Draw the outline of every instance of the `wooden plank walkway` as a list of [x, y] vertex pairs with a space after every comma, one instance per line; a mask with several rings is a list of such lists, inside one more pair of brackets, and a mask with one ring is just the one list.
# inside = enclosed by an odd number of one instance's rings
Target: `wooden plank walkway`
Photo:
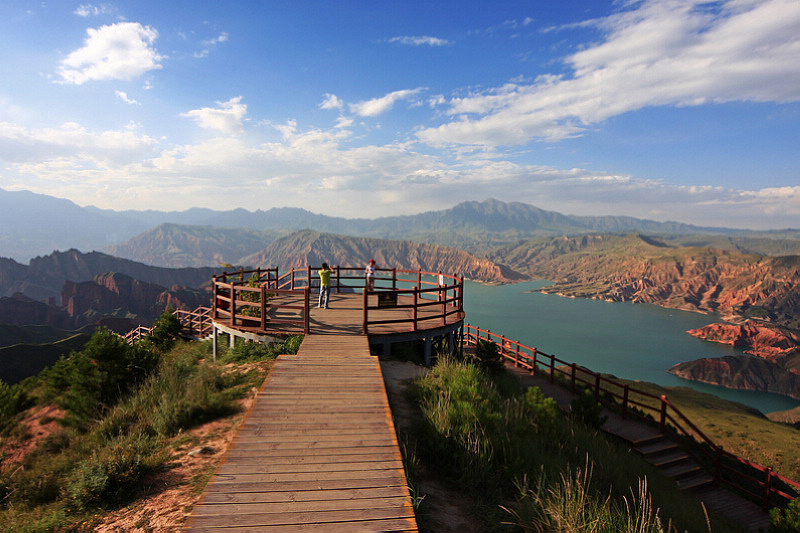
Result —
[[190, 531], [233, 529], [241, 531], [418, 531], [378, 359], [370, 355], [367, 337], [354, 335], [310, 335], [305, 337], [298, 354], [279, 357], [225, 459], [212, 479], [188, 523]]

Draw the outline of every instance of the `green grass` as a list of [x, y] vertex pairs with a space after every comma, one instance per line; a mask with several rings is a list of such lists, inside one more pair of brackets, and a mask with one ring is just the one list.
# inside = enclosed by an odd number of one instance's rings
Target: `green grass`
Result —
[[[413, 449], [417, 460], [476, 502], [476, 518], [487, 531], [523, 530], [538, 531], [709, 531], [706, 513], [697, 501], [679, 491], [673, 484], [623, 445], [559, 411], [552, 399], [544, 397], [539, 389], [521, 390], [513, 377], [501, 372], [490, 373], [471, 363], [444, 360], [425, 377], [415, 380], [413, 396], [420, 409], [422, 421], [414, 442], [407, 444], [405, 449]], [[713, 532], [737, 531], [723, 519], [713, 517]], [[419, 509], [424, 523], [425, 503], [423, 499]]]
[[[179, 442], [186, 444], [185, 432], [205, 422], [237, 413], [239, 400], [264, 381], [268, 365], [215, 364], [210, 362], [210, 344], [169, 341], [168, 327], [124, 356], [118, 352], [126, 350], [105, 334], [95, 338], [88, 367], [65, 361], [56, 375], [44, 374], [26, 381], [24, 401], [33, 406], [61, 402], [68, 412], [60, 430], [46, 439], [27, 455], [18, 468], [4, 470], [0, 477], [0, 531], [88, 530], [103, 514], [126, 504], [147, 492], [143, 482], [148, 474], [170, 468]], [[130, 353], [158, 363], [125, 387], [117, 387], [118, 394], [110, 398], [105, 381], [127, 369]], [[246, 362], [273, 358], [275, 352], [283, 353], [300, 345], [297, 339], [277, 347], [248, 349]], [[73, 387], [74, 371], [100, 368], [88, 382]], [[211, 474], [210, 469], [189, 482], [201, 492]], [[18, 389], [7, 387], [0, 392], [13, 400]], [[78, 361], [86, 359], [88, 354], [82, 352], [69, 356]], [[4, 438], [10, 439], [22, 432], [9, 430]], [[241, 357], [241, 350], [234, 350], [233, 358]], [[70, 409], [79, 409], [80, 416], [70, 413]]]
[[[690, 420], [715, 443], [727, 451], [764, 466], [772, 466], [775, 471], [793, 480], [800, 480], [800, 431], [792, 426], [771, 421], [755, 409], [686, 387], [662, 387], [651, 383], [616, 379], [622, 383], [628, 383], [632, 387], [659, 397], [664, 394]], [[648, 402], [655, 405], [655, 401], [637, 397], [637, 401]]]

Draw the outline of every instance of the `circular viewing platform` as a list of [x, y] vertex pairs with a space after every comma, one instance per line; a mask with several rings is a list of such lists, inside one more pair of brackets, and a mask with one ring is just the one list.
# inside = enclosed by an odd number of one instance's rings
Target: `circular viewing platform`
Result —
[[318, 308], [319, 282], [319, 267], [309, 267], [280, 273], [277, 268], [241, 271], [214, 276], [211, 316], [215, 333], [220, 332], [253, 340], [268, 340], [297, 334], [312, 335], [336, 334], [367, 335], [371, 344], [382, 344], [385, 351], [392, 343], [433, 338], [452, 334], [464, 325], [463, 300], [464, 277], [433, 272], [377, 268], [373, 289], [368, 291], [362, 267], [331, 267], [329, 308]]

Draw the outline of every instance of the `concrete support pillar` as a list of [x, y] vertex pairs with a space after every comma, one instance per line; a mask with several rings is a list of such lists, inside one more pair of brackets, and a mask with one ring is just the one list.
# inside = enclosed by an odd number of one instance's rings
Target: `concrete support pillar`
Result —
[[217, 356], [218, 338], [218, 331], [215, 323], [212, 327], [212, 353], [213, 361], [216, 361]]
[[432, 362], [432, 340], [429, 336], [424, 339], [424, 364], [426, 367], [430, 367]]

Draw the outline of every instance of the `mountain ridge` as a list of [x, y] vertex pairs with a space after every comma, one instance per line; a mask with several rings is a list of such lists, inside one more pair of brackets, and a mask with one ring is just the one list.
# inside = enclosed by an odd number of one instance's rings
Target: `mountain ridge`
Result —
[[296, 207], [275, 207], [268, 210], [249, 211], [241, 208], [223, 211], [197, 207], [181, 211], [131, 210], [117, 211], [92, 207], [81, 207], [71, 201], [25, 191], [8, 191], [0, 188], [0, 246], [4, 256], [23, 261], [58, 250], [76, 248], [85, 252], [106, 250], [166, 223], [181, 225], [287, 232], [305, 229], [317, 229], [332, 233], [365, 237], [406, 240], [457, 247], [474, 253], [493, 247], [536, 237], [603, 232], [639, 232], [684, 235], [694, 234], [756, 236], [764, 235], [789, 236], [800, 239], [800, 230], [783, 230], [772, 233], [724, 228], [701, 227], [677, 222], [662, 222], [623, 216], [587, 216], [565, 215], [519, 202], [508, 203], [493, 199], [463, 202], [443, 210], [371, 219], [334, 217], [318, 214]]

